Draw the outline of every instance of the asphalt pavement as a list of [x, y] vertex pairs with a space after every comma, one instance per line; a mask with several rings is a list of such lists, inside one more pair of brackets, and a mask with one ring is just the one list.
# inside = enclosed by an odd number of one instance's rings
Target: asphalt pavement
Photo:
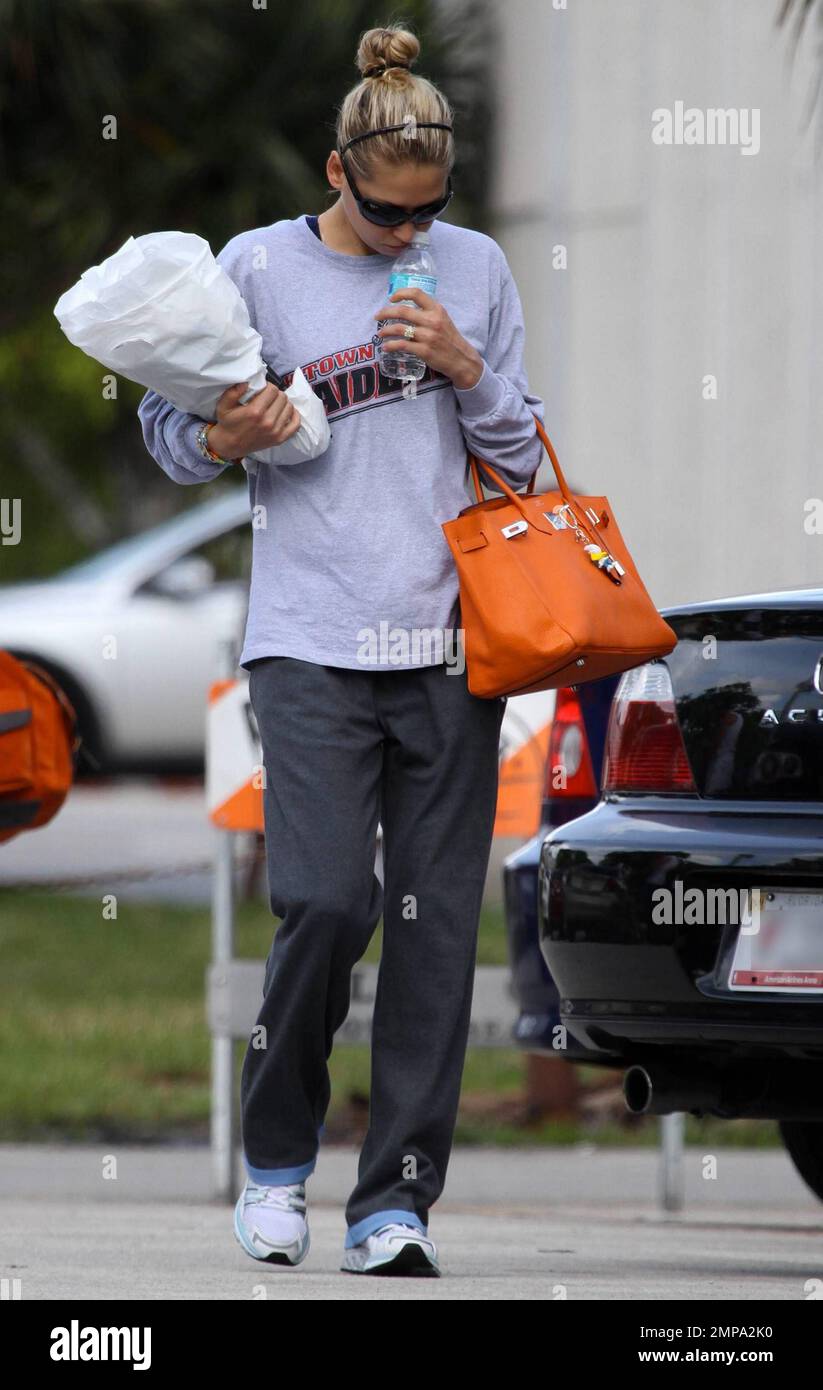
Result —
[[[203, 777], [157, 777], [133, 775], [77, 784], [55, 818], [35, 833], [16, 835], [0, 858], [0, 886], [51, 889], [92, 896], [115, 891], [120, 899], [132, 901], [164, 901], [186, 905], [208, 905], [211, 901], [215, 852], [221, 833], [209, 822]], [[499, 905], [502, 900], [502, 866], [505, 856], [522, 844], [521, 838], [499, 836], [494, 839], [484, 891], [485, 903]], [[234, 835], [237, 891], [244, 887], [258, 838], [250, 832]], [[257, 896], [264, 902], [267, 896], [265, 862], [261, 857], [256, 880]]]
[[311, 1248], [305, 1262], [293, 1269], [258, 1264], [241, 1250], [232, 1232], [232, 1203], [215, 1196], [207, 1146], [115, 1146], [0, 1145], [0, 1279], [9, 1280], [5, 1296], [29, 1300], [241, 1300], [245, 1299], [404, 1300], [807, 1300], [823, 1283], [823, 1205], [805, 1188], [782, 1150], [718, 1149], [716, 1177], [706, 1179], [706, 1153], [692, 1146], [684, 1152], [684, 1208], [670, 1214], [657, 1202], [659, 1163], [656, 1149], [600, 1149], [587, 1145], [550, 1149], [455, 1149], [444, 1194], [429, 1214], [429, 1233], [437, 1244], [443, 1275], [439, 1280], [346, 1275], [339, 1270], [345, 1227], [344, 1204], [356, 1178], [357, 1149], [321, 1145], [317, 1168], [307, 1183]]

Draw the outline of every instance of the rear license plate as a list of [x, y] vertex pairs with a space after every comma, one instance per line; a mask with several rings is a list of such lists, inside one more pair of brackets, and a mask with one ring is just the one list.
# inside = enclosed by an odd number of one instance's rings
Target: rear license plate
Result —
[[739, 931], [731, 966], [728, 983], [730, 989], [756, 991], [774, 991], [807, 995], [823, 992], [823, 893], [764, 888], [751, 893], [759, 892], [759, 930], [743, 929]]

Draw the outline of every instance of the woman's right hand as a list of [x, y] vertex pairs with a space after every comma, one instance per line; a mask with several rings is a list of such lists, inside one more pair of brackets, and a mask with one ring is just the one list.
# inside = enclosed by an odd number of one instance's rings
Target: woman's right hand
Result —
[[230, 387], [220, 396], [216, 408], [217, 423], [208, 433], [209, 446], [223, 458], [235, 460], [284, 442], [299, 430], [301, 422], [300, 413], [284, 392], [269, 381], [243, 405], [239, 400], [248, 389], [248, 383], [240, 383]]

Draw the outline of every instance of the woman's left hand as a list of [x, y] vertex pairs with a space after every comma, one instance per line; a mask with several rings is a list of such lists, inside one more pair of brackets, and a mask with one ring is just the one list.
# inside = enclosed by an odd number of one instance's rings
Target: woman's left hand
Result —
[[[378, 335], [389, 351], [408, 350], [432, 368], [450, 378], [457, 389], [469, 389], [478, 382], [483, 371], [483, 360], [478, 352], [459, 332], [442, 304], [419, 287], [405, 287], [396, 290], [374, 317], [379, 320], [390, 318], [412, 323], [415, 329], [414, 339], [408, 339], [403, 336], [403, 329], [394, 323], [386, 324], [378, 330]], [[416, 307], [394, 301], [413, 300]]]

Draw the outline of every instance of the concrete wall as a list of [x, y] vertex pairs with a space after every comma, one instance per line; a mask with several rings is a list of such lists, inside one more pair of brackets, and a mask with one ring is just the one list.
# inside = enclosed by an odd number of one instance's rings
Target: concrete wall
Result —
[[[500, 52], [497, 138], [493, 158], [493, 232], [507, 254], [524, 303], [529, 385], [547, 401], [547, 426], [572, 487], [607, 495], [646, 585], [658, 605], [823, 581], [823, 535], [809, 534], [807, 503], [823, 496], [823, 242], [821, 110], [808, 123], [812, 89], [823, 69], [820, 29], [808, 32], [792, 68], [788, 33], [774, 24], [779, 0], [567, 0], [567, 9], [554, 9], [555, 0], [495, 0]], [[751, 155], [732, 145], [655, 145], [652, 112], [680, 101], [690, 108], [760, 108], [760, 151]], [[568, 247], [568, 269], [552, 268], [552, 247]], [[703, 399], [703, 377], [717, 377], [718, 399]]]

